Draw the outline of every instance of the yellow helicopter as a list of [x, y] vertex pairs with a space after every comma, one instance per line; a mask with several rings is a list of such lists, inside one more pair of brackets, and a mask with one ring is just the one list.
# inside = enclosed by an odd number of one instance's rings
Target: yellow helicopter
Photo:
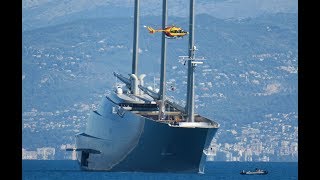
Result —
[[167, 38], [173, 38], [182, 37], [188, 34], [190, 34], [182, 29], [182, 28], [174, 26], [173, 24], [172, 26], [168, 26], [163, 29], [160, 29], [156, 30], [149, 26], [143, 26], [146, 27], [149, 31], [149, 33], [154, 34], [156, 32], [164, 32]]

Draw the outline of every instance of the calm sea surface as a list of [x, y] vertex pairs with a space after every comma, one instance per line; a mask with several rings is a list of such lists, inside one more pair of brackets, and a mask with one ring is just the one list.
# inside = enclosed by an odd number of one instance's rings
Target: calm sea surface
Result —
[[[218, 179], [261, 179], [284, 180], [289, 179], [291, 180], [298, 179], [298, 162], [207, 162], [205, 172], [204, 174], [192, 173], [152, 173], [130, 172], [94, 172], [80, 171], [79, 167], [76, 161], [66, 160], [54, 160], [50, 161], [42, 160], [22, 160], [22, 179], [27, 180], [32, 179], [44, 179], [48, 180], [55, 179], [75, 179], [79, 180], [84, 179], [97, 180], [104, 179], [111, 180], [122, 179], [131, 180], [135, 179], [150, 180], [196, 180], [211, 179], [209, 180]], [[264, 169], [270, 172], [266, 175], [241, 175], [239, 174], [241, 170], [253, 170], [256, 168]]]

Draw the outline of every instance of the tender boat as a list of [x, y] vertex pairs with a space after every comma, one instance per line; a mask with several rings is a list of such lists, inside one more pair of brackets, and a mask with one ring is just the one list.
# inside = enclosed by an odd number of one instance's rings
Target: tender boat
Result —
[[263, 170], [256, 168], [255, 171], [248, 171], [242, 170], [240, 173], [240, 174], [245, 175], [264, 175], [268, 174], [268, 171], [264, 170]]

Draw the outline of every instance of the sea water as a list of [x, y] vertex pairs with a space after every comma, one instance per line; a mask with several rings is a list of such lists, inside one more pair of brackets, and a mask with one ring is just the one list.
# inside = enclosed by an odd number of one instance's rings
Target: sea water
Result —
[[[157, 173], [135, 172], [106, 172], [102, 171], [98, 172], [86, 171], [81, 171], [77, 162], [78, 161], [66, 160], [22, 160], [22, 179], [27, 180], [42, 179], [49, 180], [58, 179], [65, 180], [75, 179], [80, 180], [84, 179], [95, 180], [105, 179], [110, 180], [116, 180], [120, 179], [131, 180], [199, 180], [209, 179], [211, 180], [218, 179], [223, 179], [227, 180], [232, 179], [256, 179], [289, 180], [298, 179], [298, 162], [214, 162], [216, 161], [207, 162], [206, 165], [204, 174], [196, 173]], [[253, 170], [257, 168], [269, 171], [267, 175], [242, 175], [239, 173], [243, 170]]]

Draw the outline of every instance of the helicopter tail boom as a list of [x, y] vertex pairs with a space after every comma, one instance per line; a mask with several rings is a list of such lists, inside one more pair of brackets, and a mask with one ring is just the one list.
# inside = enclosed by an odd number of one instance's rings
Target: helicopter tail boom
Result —
[[156, 30], [149, 26], [144, 26], [148, 29], [149, 33], [151, 33], [152, 34], [156, 32], [161, 32], [165, 30]]

